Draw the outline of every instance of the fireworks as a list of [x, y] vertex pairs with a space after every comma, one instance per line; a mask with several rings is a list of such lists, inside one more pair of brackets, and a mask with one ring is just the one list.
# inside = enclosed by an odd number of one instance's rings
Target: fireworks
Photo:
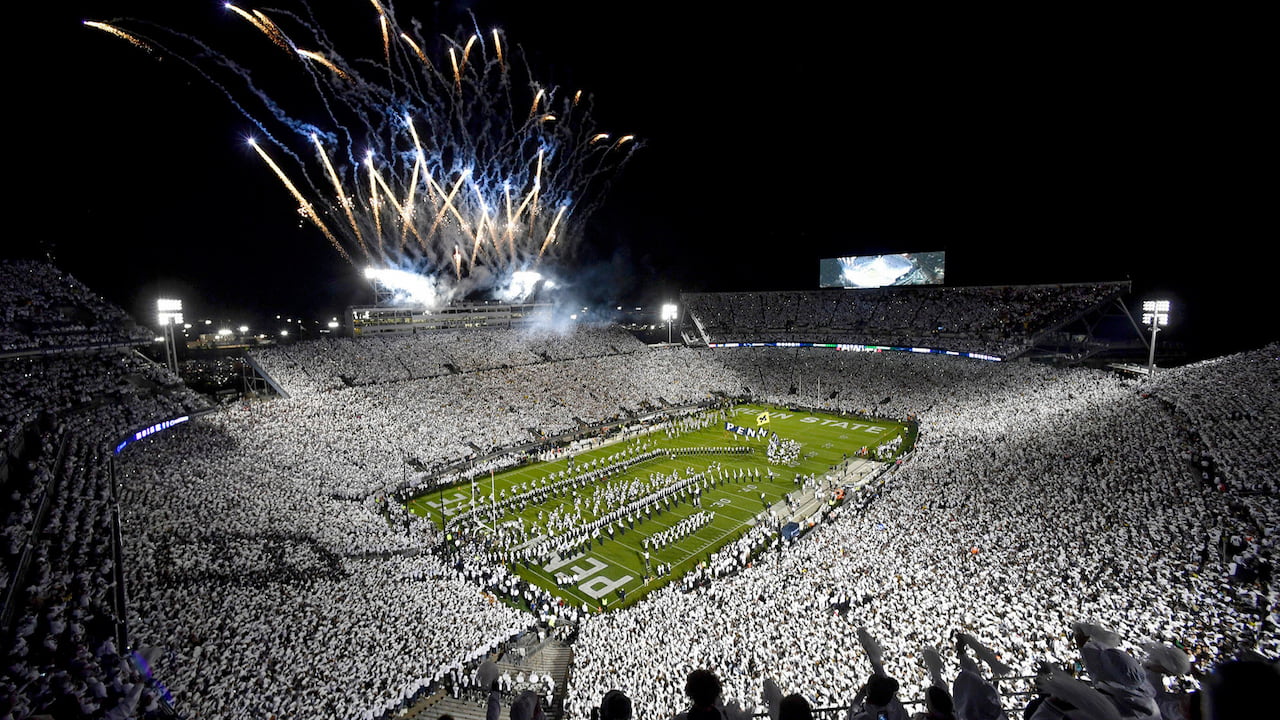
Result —
[[255, 129], [252, 148], [280, 182], [303, 222], [313, 225], [340, 256], [357, 267], [410, 269], [431, 279], [442, 299], [512, 286], [517, 272], [546, 271], [571, 258], [589, 217], [602, 200], [608, 184], [638, 146], [633, 135], [615, 136], [594, 126], [587, 96], [535, 82], [500, 30], [439, 37], [440, 54], [433, 58], [418, 24], [401, 28], [389, 4], [373, 1], [367, 24], [379, 56], [348, 61], [308, 7], [264, 11], [226, 4], [231, 17], [229, 46], [255, 60], [232, 57], [190, 34], [142, 21], [86, 22], [86, 26], [109, 33], [155, 55], [176, 58], [224, 94]]

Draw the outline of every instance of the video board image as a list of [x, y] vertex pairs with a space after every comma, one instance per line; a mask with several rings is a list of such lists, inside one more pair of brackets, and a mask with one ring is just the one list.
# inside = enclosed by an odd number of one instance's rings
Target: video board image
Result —
[[912, 253], [826, 258], [820, 260], [820, 288], [871, 288], [891, 286], [944, 284], [945, 280], [945, 251]]

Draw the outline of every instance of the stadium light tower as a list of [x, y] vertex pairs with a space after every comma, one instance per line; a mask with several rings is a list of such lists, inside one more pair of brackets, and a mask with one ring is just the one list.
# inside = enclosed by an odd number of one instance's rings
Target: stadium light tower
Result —
[[1156, 336], [1159, 330], [1168, 324], [1169, 318], [1170, 302], [1166, 300], [1150, 300], [1143, 303], [1142, 324], [1151, 326], [1151, 338], [1149, 352], [1148, 376], [1152, 376], [1154, 372], [1154, 360], [1156, 340]]
[[364, 277], [369, 280], [373, 288], [375, 297], [374, 305], [381, 307], [391, 305], [394, 299], [394, 291], [386, 281], [386, 273], [378, 268], [368, 267], [364, 271]]
[[184, 324], [181, 300], [161, 298], [157, 300], [157, 316], [159, 324], [163, 326], [166, 358], [166, 366], [174, 373], [178, 373], [175, 335], [174, 326]]
[[673, 304], [664, 304], [661, 309], [661, 319], [667, 322], [668, 326], [668, 344], [672, 343], [672, 324], [677, 315], [677, 305]]

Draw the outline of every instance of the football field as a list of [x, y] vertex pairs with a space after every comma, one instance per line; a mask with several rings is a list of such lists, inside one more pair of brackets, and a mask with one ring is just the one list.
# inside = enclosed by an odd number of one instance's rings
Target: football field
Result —
[[413, 512], [463, 532], [483, 525], [493, 555], [529, 581], [574, 604], [606, 609], [632, 603], [648, 592], [684, 576], [725, 545], [742, 539], [734, 555], [749, 555], [774, 545], [779, 529], [790, 520], [800, 522], [831, 497], [830, 483], [862, 455], [888, 442], [892, 448], [903, 442], [903, 424], [758, 405], [739, 405], [726, 409], [708, 410], [664, 423], [655, 430], [545, 462], [538, 462], [426, 494], [408, 502]]

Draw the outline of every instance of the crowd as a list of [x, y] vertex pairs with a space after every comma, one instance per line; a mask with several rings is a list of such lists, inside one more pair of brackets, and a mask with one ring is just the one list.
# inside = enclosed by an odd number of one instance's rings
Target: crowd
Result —
[[[707, 401], [709, 391], [730, 391], [729, 379], [715, 365], [690, 348], [674, 347], [668, 349], [540, 363], [429, 378], [310, 391], [307, 384], [288, 379], [280, 382], [292, 397], [259, 410], [263, 422], [295, 422], [308, 429], [297, 437], [294, 452], [324, 458], [322, 477], [326, 493], [357, 496], [395, 487], [404, 480], [406, 462], [415, 467], [439, 469], [506, 448], [540, 442], [607, 422], [626, 422], [664, 405], [680, 406]], [[489, 330], [489, 335], [503, 334], [514, 343], [519, 330]], [[262, 366], [274, 373], [269, 361]]]
[[210, 410], [213, 404], [185, 388], [179, 379], [129, 348], [138, 341], [136, 330], [124, 314], [45, 262], [0, 262], [0, 330], [5, 350], [15, 351], [0, 360], [0, 485], [6, 500], [0, 512], [0, 584], [2, 632], [5, 639], [0, 697], [0, 716], [24, 717], [38, 706], [59, 717], [145, 717], [159, 712], [164, 695], [150, 686], [123, 640], [120, 561], [114, 541], [117, 508], [108, 461], [117, 441], [160, 420]]
[[362, 385], [390, 383], [577, 359], [635, 353], [645, 347], [636, 337], [615, 326], [595, 326], [583, 324], [571, 332], [537, 326], [515, 330], [500, 327], [442, 330], [406, 336], [328, 337], [288, 345], [263, 348], [254, 351], [254, 357], [272, 377], [287, 387], [314, 391]]
[[[869, 504], [850, 503], [779, 557], [690, 590], [670, 585], [639, 604], [588, 621], [582, 629], [569, 701], [575, 716], [584, 714], [599, 687], [618, 687], [630, 694], [639, 713], [660, 714], [680, 705], [684, 675], [696, 668], [710, 668], [724, 679], [726, 698], [752, 703], [765, 676], [786, 676], [817, 705], [841, 705], [871, 668], [848, 644], [856, 628], [866, 626], [903, 650], [887, 664], [909, 698], [923, 697], [929, 678], [915, 659], [919, 647], [942, 645], [956, 628], [1006, 649], [1017, 674], [1033, 676], [1042, 661], [1070, 667], [1073, 657], [1068, 630], [1072, 621], [1090, 617], [1115, 627], [1122, 637], [1182, 643], [1203, 673], [1247, 647], [1274, 659], [1280, 652], [1276, 589], [1258, 575], [1232, 579], [1232, 567], [1248, 552], [1272, 562], [1278, 521], [1274, 495], [1231, 493], [1232, 483], [1255, 486], [1274, 477], [1275, 466], [1249, 467], [1248, 478], [1202, 477], [1193, 455], [1212, 447], [1224, 468], [1236, 454], [1275, 459], [1265, 432], [1228, 454], [1213, 437], [1243, 437], [1236, 423], [1274, 424], [1279, 406], [1274, 380], [1280, 346], [1162, 373], [1149, 385], [1094, 371], [1061, 372], [1029, 365], [963, 365], [976, 373], [966, 382], [945, 377], [961, 365], [912, 358], [923, 391], [946, 403], [920, 415], [920, 441], [913, 458], [896, 469]], [[1253, 388], [1216, 407], [1202, 395], [1196, 417], [1179, 414], [1174, 396], [1209, 383]], [[858, 363], [858, 380], [868, 381], [868, 362]], [[865, 600], [844, 607], [841, 597]]]
[[1040, 333], [1071, 320], [1125, 292], [1127, 283], [1096, 283], [1092, 284], [980, 287], [901, 287], [857, 290], [835, 289], [792, 291], [682, 294], [680, 302], [702, 342], [807, 342], [873, 344], [936, 348], [1009, 357], [1028, 347]]
[[[999, 686], [1011, 671], [998, 654], [968, 634], [955, 633], [956, 671], [947, 672], [943, 654], [932, 648], [923, 649], [918, 658], [932, 680], [920, 701], [903, 703], [900, 683], [884, 668], [884, 651], [864, 628], [857, 631], [858, 640], [873, 670], [855, 692], [842, 715], [849, 720], [1006, 720], [1012, 716], [1032, 720], [1191, 720], [1231, 720], [1272, 716], [1271, 686], [1280, 678], [1280, 667], [1255, 655], [1224, 663], [1207, 675], [1204, 690], [1170, 687], [1170, 680], [1191, 672], [1190, 657], [1178, 647], [1161, 643], [1144, 643], [1137, 656], [1118, 647], [1119, 637], [1106, 628], [1079, 621], [1071, 626], [1080, 674], [1045, 663], [1037, 671], [1029, 698], [1012, 715], [1003, 708]], [[684, 709], [672, 720], [749, 720], [760, 715], [773, 720], [814, 720], [815, 708], [802, 691], [786, 695], [772, 675], [761, 682], [757, 712], [723, 696], [724, 686], [716, 672], [701, 667], [688, 673], [683, 682]], [[605, 693], [590, 715], [593, 720], [630, 720], [635, 717], [634, 703], [625, 691], [615, 688]], [[511, 720], [526, 720], [527, 716], [512, 708]], [[491, 702], [488, 720], [498, 720]], [[913, 713], [907, 704], [924, 706]]]
[[[1242, 651], [1279, 656], [1277, 597], [1270, 571], [1280, 519], [1275, 498], [1278, 346], [1168, 371], [1142, 382], [1099, 371], [921, 356], [780, 349], [636, 348], [610, 352], [485, 367], [452, 356], [450, 375], [367, 382], [299, 382], [288, 399], [229, 406], [111, 453], [119, 438], [138, 426], [197, 409], [199, 401], [163, 372], [134, 366], [129, 353], [68, 354], [5, 362], [5, 460], [3, 465], [6, 643], [0, 678], [0, 716], [55, 710], [60, 717], [155, 717], [168, 696], [186, 717], [384, 718], [429, 689], [473, 672], [479, 659], [543, 622], [577, 628], [566, 713], [584, 719], [608, 688], [624, 690], [640, 716], [671, 716], [687, 705], [684, 686], [689, 673], [704, 668], [720, 678], [723, 701], [767, 712], [760, 687], [777, 677], [813, 706], [846, 705], [873, 673], [893, 677], [905, 703], [927, 697], [937, 674], [922, 661], [963, 634], [998, 650], [1011, 675], [1032, 677], [1049, 665], [1072, 669], [1081, 655], [1075, 625], [1083, 620], [1114, 631], [1114, 648], [1141, 659], [1147, 644], [1178, 645], [1190, 666], [1164, 687], [1195, 687]], [[406, 448], [418, 466], [440, 466], [653, 407], [706, 403], [714, 393], [817, 406], [854, 414], [918, 419], [920, 440], [912, 457], [845, 502], [800, 540], [758, 559], [771, 542], [765, 529], [745, 534], [688, 577], [627, 608], [602, 614], [564, 605], [468, 543], [446, 559], [432, 524], [379, 500], [407, 474]], [[879, 660], [852, 640], [864, 628], [889, 648]], [[129, 648], [147, 650], [148, 663], [135, 662], [115, 638], [124, 626]], [[116, 597], [122, 579], [129, 599], [121, 616]], [[942, 670], [955, 678], [965, 666], [957, 657]], [[392, 377], [391, 370], [369, 370], [359, 377]]]
[[90, 347], [120, 346], [126, 347], [153, 340], [154, 332], [138, 325], [122, 310], [94, 293], [77, 279], [44, 261], [0, 259], [0, 353], [40, 350], [47, 352]]
[[[1165, 373], [1149, 388], [1108, 374], [889, 355], [844, 355], [842, 362], [857, 365], [856, 382], [832, 371], [822, 383], [868, 405], [893, 393], [887, 412], [910, 409], [921, 417], [921, 443], [914, 459], [898, 468], [874, 502], [855, 513], [852, 505], [766, 565], [734, 566], [714, 583], [676, 584], [629, 609], [583, 619], [568, 709], [584, 713], [586, 698], [605, 685], [625, 685], [645, 712], [660, 713], [680, 703], [679, 680], [691, 665], [711, 667], [724, 674], [727, 695], [745, 702], [765, 672], [787, 673], [819, 703], [848, 702], [844, 692], [867, 670], [845, 647], [853, 622], [873, 627], [890, 642], [937, 644], [956, 626], [1027, 659], [1018, 671], [1033, 675], [1036, 659], [1069, 662], [1069, 639], [1060, 632], [1075, 617], [1097, 617], [1131, 636], [1180, 639], [1202, 667], [1209, 667], [1242, 643], [1275, 652], [1274, 620], [1255, 611], [1271, 590], [1241, 582], [1223, 594], [1218, 587], [1235, 556], [1223, 557], [1217, 537], [1248, 536], [1269, 558], [1271, 515], [1255, 515], [1250, 526], [1227, 508], [1228, 498], [1191, 465], [1190, 422], [1159, 394], [1196, 368]], [[315, 497], [315, 489], [356, 471], [326, 465], [345, 458], [283, 452], [316, 430], [290, 417], [290, 405], [309, 407], [314, 398], [302, 397], [220, 414], [130, 454], [125, 465], [127, 514], [126, 543], [149, 550], [192, 537], [179, 556], [196, 566], [211, 561], [196, 551], [213, 532], [228, 533], [242, 545], [266, 527], [283, 536], [304, 537], [348, 559], [431, 544], [431, 530], [402, 533], [348, 502]], [[223, 639], [196, 618], [223, 618], [229, 610], [182, 601], [189, 581], [178, 575], [152, 598], [154, 578], [137, 576], [138, 635], [171, 647], [192, 634]], [[366, 662], [372, 673], [351, 684], [351, 705], [397, 702], [413, 674]], [[717, 363], [722, 379], [766, 361], [764, 351], [685, 351], [694, 362]], [[360, 422], [338, 423], [342, 404], [356, 414], [371, 409], [351, 387], [321, 413], [336, 433], [355, 430]], [[919, 697], [926, 686], [924, 672], [904, 658], [889, 662], [908, 697]], [[364, 574], [348, 568], [341, 584], [376, 583], [386, 565], [360, 560]], [[408, 647], [392, 624], [372, 619], [387, 609], [373, 601], [369, 618], [391, 647]], [[293, 606], [316, 592], [308, 585], [270, 602]], [[361, 665], [335, 643], [308, 650]], [[463, 603], [469, 588], [476, 602], [489, 602], [462, 583], [442, 605]], [[296, 631], [325, 624], [302, 612], [288, 624]], [[177, 605], [185, 610], [165, 623], [144, 620]], [[873, 598], [839, 615], [839, 597]], [[266, 607], [247, 600], [234, 616], [253, 617]], [[321, 563], [290, 558], [299, 572], [316, 573]], [[1249, 496], [1256, 513], [1271, 513], [1267, 497]], [[612, 386], [619, 394], [649, 387], [642, 381]], [[1268, 423], [1266, 397], [1259, 397], [1256, 422]], [[265, 656], [287, 651], [276, 643], [262, 643]], [[825, 357], [805, 372], [840, 366]], [[456, 621], [429, 605], [418, 625], [434, 615]], [[786, 395], [785, 377], [764, 394]], [[368, 604], [372, 595], [352, 591], [350, 600]], [[1210, 560], [1200, 574], [1199, 555], [1207, 546]], [[277, 612], [271, 626], [286, 635]], [[900, 372], [916, 380], [904, 387]], [[380, 427], [393, 437], [394, 423]]]

